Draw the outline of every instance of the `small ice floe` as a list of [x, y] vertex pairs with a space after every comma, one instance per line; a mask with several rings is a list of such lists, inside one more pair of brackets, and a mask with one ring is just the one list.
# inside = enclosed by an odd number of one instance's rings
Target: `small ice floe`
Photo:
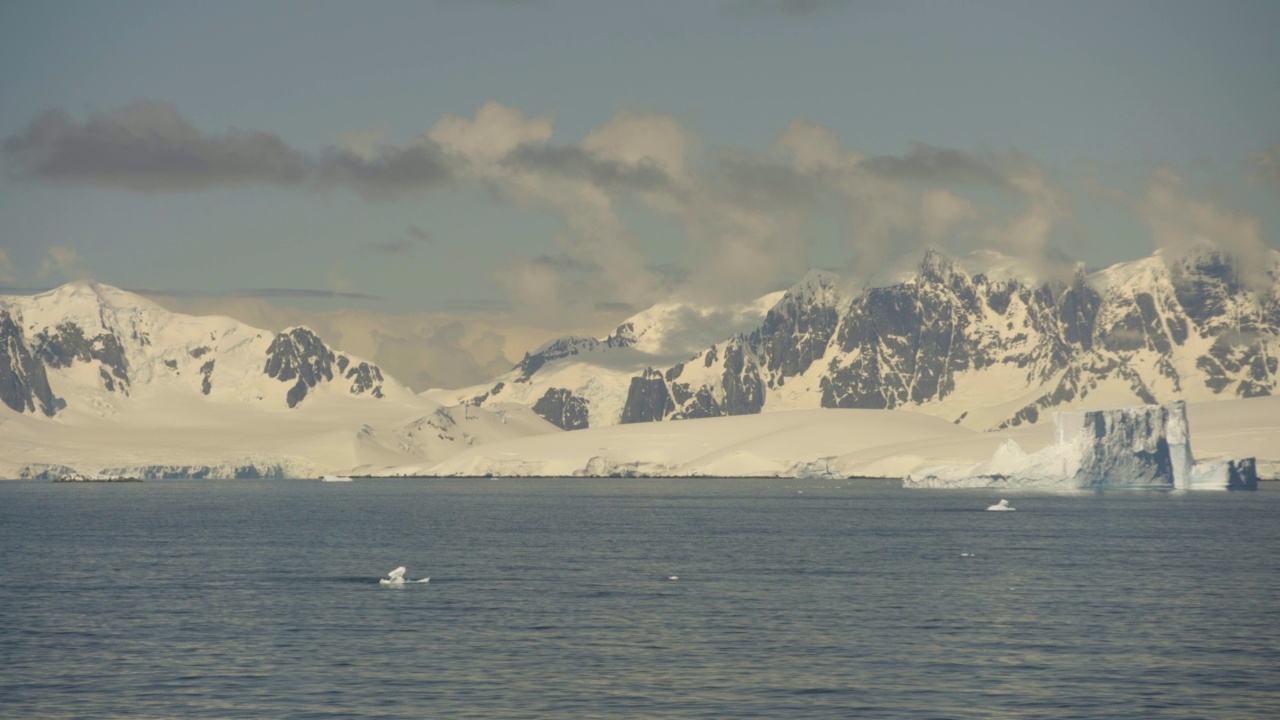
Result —
[[970, 553], [966, 552], [960, 554], [960, 557], [967, 558], [975, 557], [977, 555], [974, 553]]
[[320, 479], [324, 482], [351, 482], [352, 480], [349, 476], [335, 475], [325, 475]]
[[675, 575], [671, 575], [667, 577], [668, 582], [669, 581], [675, 581], [679, 580], [679, 577]]
[[1016, 508], [1011, 507], [1006, 499], [1001, 499], [998, 503], [987, 508], [988, 511], [1014, 511]]
[[[380, 584], [384, 586], [394, 586], [398, 587], [406, 584], [404, 577], [406, 569], [403, 565], [394, 569], [388, 573], [388, 577], [380, 579]], [[414, 581], [409, 581], [416, 583], [428, 583], [431, 578], [427, 577]]]

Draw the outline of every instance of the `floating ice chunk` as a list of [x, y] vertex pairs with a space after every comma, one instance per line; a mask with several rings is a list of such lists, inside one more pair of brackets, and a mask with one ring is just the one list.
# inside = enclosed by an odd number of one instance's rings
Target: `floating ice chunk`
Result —
[[[380, 585], [387, 586], [402, 587], [406, 582], [404, 576], [407, 570], [403, 565], [394, 569], [388, 573], [388, 577], [380, 579]], [[424, 577], [411, 583], [428, 583], [431, 577]]]
[[988, 507], [986, 511], [1014, 511], [1016, 508], [1011, 507], [1006, 499], [1002, 499], [996, 504]]
[[679, 577], [675, 575], [672, 575], [667, 577], [668, 582], [669, 581], [675, 581], [679, 580]]
[[320, 479], [324, 482], [351, 482], [352, 480], [350, 477], [341, 475], [325, 475]]

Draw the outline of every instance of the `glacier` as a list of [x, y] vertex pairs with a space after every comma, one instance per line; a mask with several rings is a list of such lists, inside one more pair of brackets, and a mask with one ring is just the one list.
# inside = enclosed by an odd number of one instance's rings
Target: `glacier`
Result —
[[1035, 453], [1026, 453], [1013, 438], [1005, 441], [987, 461], [974, 464], [934, 465], [909, 474], [904, 480], [904, 488], [968, 488], [981, 487], [1092, 489], [1122, 488], [1201, 489], [1257, 489], [1257, 466], [1255, 458], [1195, 460], [1192, 454], [1186, 402], [1178, 401], [1163, 405], [1149, 405], [1087, 411], [1062, 411], [1054, 414], [1054, 443]]

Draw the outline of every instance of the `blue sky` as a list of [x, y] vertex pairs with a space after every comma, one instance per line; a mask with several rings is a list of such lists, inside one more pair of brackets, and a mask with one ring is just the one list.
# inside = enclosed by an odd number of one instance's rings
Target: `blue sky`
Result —
[[[115, 285], [247, 297], [276, 306], [300, 303], [240, 290], [285, 288], [350, 294], [300, 304], [306, 310], [447, 316], [475, 340], [469, 312], [502, 317], [509, 346], [516, 326], [552, 331], [599, 326], [673, 293], [724, 300], [784, 286], [815, 265], [864, 274], [933, 243], [960, 253], [981, 246], [1035, 258], [1055, 249], [1095, 266], [1141, 256], [1171, 243], [1169, 224], [1249, 252], [1278, 246], [1280, 155], [1280, 4], [1268, 2], [824, 2], [820, 0], [691, 2], [11, 2], [0, 5], [0, 285], [36, 288], [87, 275]], [[180, 158], [155, 159], [177, 146]]]

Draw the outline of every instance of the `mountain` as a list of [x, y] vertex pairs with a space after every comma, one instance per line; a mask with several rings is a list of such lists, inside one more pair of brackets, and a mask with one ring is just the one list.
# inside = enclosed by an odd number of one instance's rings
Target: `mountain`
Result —
[[781, 297], [780, 291], [743, 305], [711, 306], [674, 301], [658, 304], [626, 320], [605, 338], [570, 336], [554, 339], [528, 352], [511, 371], [485, 384], [442, 393], [434, 392], [429, 396], [480, 407], [513, 403], [527, 407], [562, 429], [573, 430], [590, 426], [613, 425], [621, 421], [632, 379], [650, 366], [679, 362], [729, 332], [757, 327], [770, 307]]
[[13, 410], [54, 416], [69, 404], [109, 415], [122, 398], [159, 393], [200, 394], [215, 402], [244, 402], [271, 407], [294, 408], [316, 393], [338, 393], [376, 398], [411, 395], [410, 391], [384, 374], [376, 365], [333, 350], [308, 328], [298, 327], [272, 334], [228, 318], [188, 316], [172, 313], [137, 295], [93, 282], [76, 282], [37, 296], [0, 298], [0, 337], [7, 353], [0, 362], [0, 386], [8, 390], [1, 398]]
[[[1058, 283], [1037, 283], [1014, 271], [1012, 260], [988, 252], [958, 261], [927, 251], [913, 275], [894, 284], [851, 292], [837, 275], [815, 271], [780, 296], [763, 297], [756, 307], [768, 307], [758, 323], [671, 363], [649, 363], [623, 380], [627, 367], [614, 361], [629, 345], [630, 320], [605, 339], [567, 338], [547, 343], [471, 403], [484, 406], [516, 383], [537, 391], [503, 397], [526, 404], [552, 422], [569, 429], [600, 425], [725, 416], [804, 408], [914, 409], [977, 429], [988, 430], [1036, 423], [1057, 408], [1259, 397], [1276, 392], [1280, 351], [1280, 298], [1275, 283], [1280, 254], [1272, 252], [1271, 286], [1260, 291], [1244, 287], [1231, 257], [1210, 247], [1199, 247], [1174, 257], [1164, 252], [1088, 274], [1081, 269]], [[633, 363], [645, 358], [634, 352], [627, 356]]]
[[241, 477], [270, 475], [308, 476], [442, 459], [457, 451], [489, 440], [557, 430], [524, 407], [483, 410], [444, 406], [418, 396], [370, 362], [334, 348], [305, 326], [272, 333], [225, 317], [199, 317], [173, 313], [140, 296], [95, 282], [77, 282], [34, 296], [0, 297], [0, 420], [0, 476], [58, 474], [70, 469], [87, 474]]

